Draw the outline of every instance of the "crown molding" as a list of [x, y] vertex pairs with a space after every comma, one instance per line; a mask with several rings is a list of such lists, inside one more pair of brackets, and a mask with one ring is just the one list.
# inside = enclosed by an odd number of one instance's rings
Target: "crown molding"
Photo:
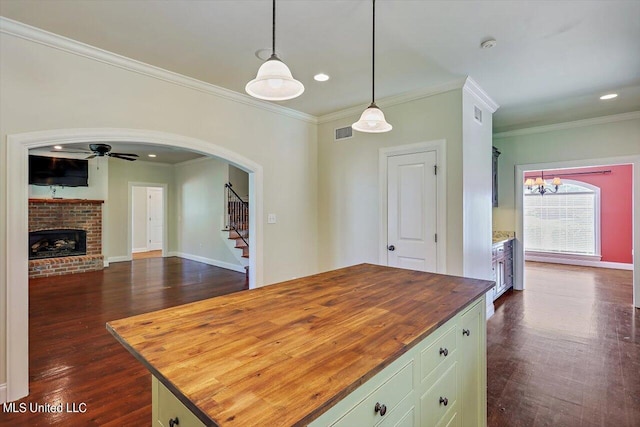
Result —
[[[376, 104], [381, 108], [385, 108], [424, 98], [462, 88], [467, 78], [450, 81], [441, 85], [433, 86], [420, 90], [412, 91], [402, 94], [383, 98], [376, 100]], [[330, 122], [336, 120], [354, 116], [359, 116], [366, 107], [364, 104], [352, 107], [317, 117], [317, 123], [320, 124]]]
[[314, 116], [285, 107], [252, 98], [246, 95], [151, 65], [95, 47], [90, 45], [0, 16], [0, 33], [10, 35], [110, 65], [143, 75], [222, 98], [310, 123], [316, 124], [318, 119]]
[[499, 108], [499, 104], [498, 104], [482, 89], [477, 82], [470, 77], [467, 77], [465, 81], [464, 80], [463, 90], [473, 95], [484, 104], [485, 108], [489, 109], [491, 113], [495, 113], [495, 111]]
[[629, 120], [640, 119], [640, 111], [635, 111], [624, 113], [598, 117], [587, 119], [573, 121], [541, 126], [532, 127], [503, 132], [495, 133], [493, 138], [503, 138], [515, 136], [529, 135], [534, 134], [555, 131], [577, 128], [594, 125], [618, 122]]

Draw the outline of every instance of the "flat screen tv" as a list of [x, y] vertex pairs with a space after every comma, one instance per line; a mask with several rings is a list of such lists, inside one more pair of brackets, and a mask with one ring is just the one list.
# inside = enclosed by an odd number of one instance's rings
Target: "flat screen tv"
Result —
[[52, 185], [74, 187], [88, 186], [88, 161], [81, 159], [60, 158], [43, 156], [29, 155], [29, 184], [50, 186]]

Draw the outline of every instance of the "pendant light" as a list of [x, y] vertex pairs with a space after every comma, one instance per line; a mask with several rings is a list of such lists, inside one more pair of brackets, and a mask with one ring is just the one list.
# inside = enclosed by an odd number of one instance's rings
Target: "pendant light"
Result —
[[273, 0], [272, 31], [272, 53], [269, 59], [262, 64], [258, 70], [256, 78], [247, 83], [245, 90], [249, 95], [259, 99], [274, 101], [281, 101], [296, 98], [304, 92], [304, 85], [299, 81], [294, 79], [290, 70], [278, 57], [275, 50], [276, 12], [275, 0]]
[[373, 4], [372, 46], [372, 101], [368, 108], [363, 112], [360, 118], [356, 123], [352, 124], [352, 128], [357, 131], [369, 133], [380, 133], [392, 130], [392, 125], [386, 122], [384, 114], [375, 103], [375, 0], [372, 0]]

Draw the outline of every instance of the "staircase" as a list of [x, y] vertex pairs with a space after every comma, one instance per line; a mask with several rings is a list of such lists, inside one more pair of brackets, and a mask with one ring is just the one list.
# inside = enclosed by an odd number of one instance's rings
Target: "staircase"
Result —
[[242, 251], [241, 257], [249, 259], [249, 206], [248, 202], [243, 200], [233, 189], [231, 183], [226, 183], [225, 187], [227, 203], [227, 217], [226, 226], [223, 231], [228, 232], [228, 239], [235, 240], [235, 248]]

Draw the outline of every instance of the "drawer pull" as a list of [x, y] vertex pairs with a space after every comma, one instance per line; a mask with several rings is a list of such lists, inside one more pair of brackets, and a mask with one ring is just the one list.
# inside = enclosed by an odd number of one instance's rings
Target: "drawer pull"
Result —
[[440, 348], [439, 353], [440, 355], [444, 355], [445, 357], [448, 356], [448, 350], [445, 348]]
[[169, 420], [169, 427], [172, 427], [179, 426], [179, 418], [177, 417], [174, 418]]
[[463, 329], [462, 332], [463, 335], [470, 336], [470, 330], [468, 329]]
[[448, 404], [448, 399], [445, 397], [440, 397], [439, 402], [439, 403], [444, 405], [445, 406], [449, 405]]
[[387, 409], [386, 405], [382, 404], [382, 405], [378, 402], [377, 402], [374, 408], [375, 413], [380, 413], [381, 416], [384, 416], [386, 413]]

